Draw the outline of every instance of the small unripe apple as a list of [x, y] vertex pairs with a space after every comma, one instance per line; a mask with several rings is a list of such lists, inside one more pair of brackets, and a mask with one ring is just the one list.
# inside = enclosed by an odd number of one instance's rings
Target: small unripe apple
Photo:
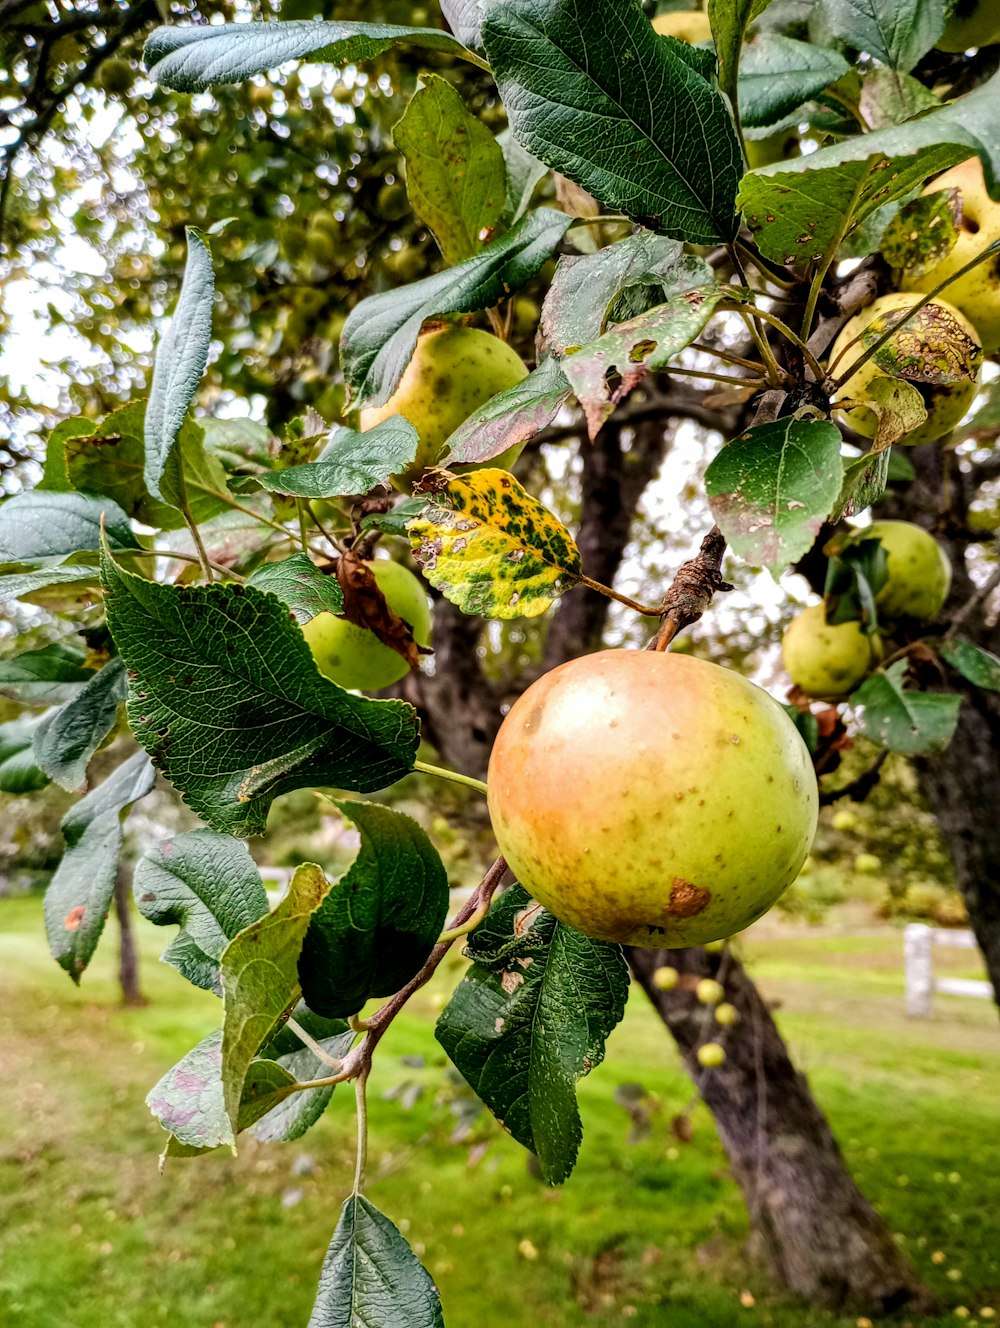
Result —
[[879, 857], [870, 853], [862, 853], [857, 855], [854, 861], [854, 868], [857, 873], [869, 875], [878, 873], [881, 868], [881, 861]]
[[727, 1002], [723, 1002], [716, 1007], [714, 1012], [714, 1016], [716, 1023], [723, 1027], [729, 1027], [734, 1025], [739, 1020], [739, 1015], [735, 1006]]
[[942, 547], [929, 533], [913, 523], [893, 520], [877, 520], [859, 532], [860, 538], [878, 538], [888, 557], [888, 580], [876, 596], [876, 604], [882, 617], [889, 621], [905, 618], [928, 621], [936, 617], [946, 601], [951, 581], [951, 564]]
[[725, 993], [724, 987], [716, 980], [709, 978], [704, 978], [699, 981], [696, 988], [696, 997], [699, 1002], [706, 1005], [716, 1005], [723, 1000]]
[[659, 35], [670, 36], [691, 44], [698, 44], [712, 39], [711, 25], [708, 15], [700, 10], [670, 12], [660, 15], [652, 20], [652, 26]]
[[[413, 424], [420, 436], [416, 458], [404, 476], [394, 477], [397, 487], [408, 489], [425, 470], [436, 465], [448, 438], [475, 410], [495, 394], [515, 385], [528, 375], [528, 368], [512, 348], [486, 331], [460, 326], [452, 326], [422, 334], [395, 392], [383, 405], [363, 408], [359, 414], [362, 432], [395, 414], [401, 414]], [[488, 462], [489, 466], [508, 470], [522, 450], [523, 443]]]
[[662, 991], [674, 990], [677, 986], [679, 981], [679, 971], [673, 966], [661, 966], [654, 970], [651, 980], [655, 989]]
[[649, 651], [605, 650], [563, 664], [532, 684], [514, 704], [497, 735], [488, 770], [488, 803], [496, 840], [519, 882], [561, 921], [592, 937], [654, 948], [694, 945], [732, 935], [762, 915], [796, 876], [813, 840], [817, 813], [816, 779], [807, 749], [788, 715], [771, 697], [737, 673], [697, 658]]
[[[348, 689], [370, 691], [388, 686], [408, 673], [408, 665], [402, 655], [380, 641], [373, 632], [325, 611], [312, 619], [302, 628], [319, 671], [332, 681]], [[405, 567], [389, 559], [378, 558], [369, 563], [378, 586], [391, 609], [410, 626], [418, 645], [428, 645], [430, 641], [431, 619], [427, 596], [421, 581]]]
[[[911, 290], [927, 293], [968, 263], [988, 246], [1000, 238], [1000, 203], [988, 196], [980, 157], [974, 156], [936, 177], [923, 191], [925, 195], [948, 189], [960, 190], [962, 211], [956, 242], [948, 254], [938, 263], [914, 276], [903, 269], [898, 278]], [[988, 356], [1000, 351], [1000, 291], [998, 259], [994, 257], [978, 265], [949, 285], [944, 293], [948, 301], [960, 310], [974, 325]], [[997, 24], [1000, 31], [1000, 8], [997, 9]]]
[[1000, 11], [995, 0], [956, 0], [942, 35], [937, 44], [937, 49], [951, 53], [959, 53], [974, 47], [980, 47], [1000, 42]]
[[880, 657], [880, 648], [875, 638], [867, 636], [857, 622], [832, 625], [826, 622], [825, 606], [821, 603], [806, 609], [794, 619], [785, 632], [781, 644], [783, 661], [790, 678], [806, 695], [824, 698], [837, 698], [847, 695], [860, 683]]
[[847, 810], [842, 810], [835, 813], [832, 819], [833, 829], [839, 832], [850, 832], [854, 830], [857, 824], [855, 815], [851, 812]]
[[[873, 379], [884, 376], [904, 379], [919, 391], [927, 411], [927, 420], [899, 440], [905, 445], [914, 446], [943, 437], [958, 423], [976, 396], [982, 361], [982, 346], [976, 329], [957, 308], [942, 299], [933, 300], [920, 310], [837, 390], [835, 402], [854, 400], [862, 403], [873, 400], [869, 389]], [[875, 336], [917, 303], [921, 296], [912, 292], [894, 292], [879, 298], [847, 322], [834, 342], [829, 361], [835, 376], [841, 376], [867, 349], [866, 338]], [[840, 412], [853, 429], [867, 438], [875, 437], [879, 416], [864, 403]]]
[[706, 1042], [699, 1047], [696, 1054], [699, 1064], [704, 1068], [719, 1068], [726, 1062], [726, 1054], [724, 1048], [716, 1042]]

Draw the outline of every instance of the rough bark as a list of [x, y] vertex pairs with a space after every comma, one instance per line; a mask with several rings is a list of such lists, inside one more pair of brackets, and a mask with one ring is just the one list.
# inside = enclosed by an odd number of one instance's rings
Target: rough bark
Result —
[[127, 1006], [141, 1006], [147, 1003], [140, 984], [139, 963], [131, 905], [131, 872], [124, 866], [119, 866], [114, 893], [114, 900], [116, 915], [119, 926], [119, 957], [118, 974], [122, 1003]]
[[[826, 1118], [814, 1100], [805, 1077], [794, 1067], [767, 1005], [739, 962], [729, 955], [708, 954], [704, 949], [658, 951], [627, 949], [632, 972], [675, 1039], [694, 1082], [712, 1114], [735, 1177], [743, 1192], [751, 1220], [753, 1253], [763, 1257], [777, 1281], [807, 1301], [830, 1309], [885, 1313], [905, 1308], [918, 1312], [930, 1308], [931, 1298], [894, 1242], [890, 1229], [853, 1182]], [[709, 976], [719, 979], [741, 1018], [733, 1028], [721, 1030], [693, 994], [698, 979]], [[727, 1062], [719, 1069], [702, 1069], [696, 1058], [697, 1047], [707, 1040], [724, 1041]], [[683, 974], [677, 989], [659, 992], [651, 981], [654, 971], [667, 963]]]

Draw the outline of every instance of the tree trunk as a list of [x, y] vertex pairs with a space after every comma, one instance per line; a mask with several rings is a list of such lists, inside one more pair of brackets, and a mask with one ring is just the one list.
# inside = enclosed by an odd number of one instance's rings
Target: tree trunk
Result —
[[131, 886], [130, 873], [124, 865], [119, 865], [114, 892], [115, 909], [119, 927], [119, 960], [118, 975], [123, 1005], [136, 1007], [145, 1005], [147, 1001], [141, 990], [139, 971], [139, 962], [131, 906]]
[[[712, 1115], [735, 1177], [744, 1194], [752, 1225], [752, 1251], [764, 1258], [777, 1281], [810, 1303], [832, 1309], [882, 1314], [905, 1308], [918, 1312], [930, 1308], [931, 1298], [894, 1242], [891, 1231], [854, 1183], [827, 1121], [811, 1094], [806, 1079], [793, 1065], [766, 1003], [739, 963], [730, 955], [709, 954], [703, 949], [657, 951], [626, 948], [634, 976], [677, 1041], [688, 1070]], [[713, 1024], [708, 1009], [698, 1002], [693, 991], [699, 979], [710, 975], [725, 983], [726, 999], [738, 1009], [740, 1022], [727, 1030]], [[707, 1040], [723, 1041], [727, 1058], [722, 1068], [702, 1069], [696, 1057], [697, 1047]], [[652, 973], [666, 963], [682, 972], [678, 987], [667, 993], [652, 984]]]

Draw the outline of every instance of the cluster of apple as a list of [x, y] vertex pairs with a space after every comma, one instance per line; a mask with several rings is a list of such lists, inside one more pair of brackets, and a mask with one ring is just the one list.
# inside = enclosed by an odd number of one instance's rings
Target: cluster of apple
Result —
[[[884, 657], [879, 631], [866, 632], [860, 621], [828, 623], [826, 603], [820, 603], [806, 609], [792, 621], [782, 639], [782, 654], [786, 670], [795, 685], [808, 696], [836, 701], [849, 694]], [[943, 606], [950, 588], [951, 566], [943, 548], [929, 533], [909, 522], [878, 519], [865, 528], [855, 529], [846, 542], [846, 548], [863, 540], [878, 540], [887, 556], [887, 580], [875, 596], [880, 628], [891, 628], [899, 623], [924, 623], [935, 618]]]

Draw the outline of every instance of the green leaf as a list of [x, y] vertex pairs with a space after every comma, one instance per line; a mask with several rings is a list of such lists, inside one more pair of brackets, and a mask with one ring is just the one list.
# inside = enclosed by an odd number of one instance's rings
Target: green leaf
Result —
[[221, 957], [224, 1010], [222, 1050], [222, 1080], [226, 1110], [235, 1137], [244, 1083], [252, 1060], [292, 1010], [300, 995], [297, 967], [302, 944], [312, 917], [330, 890], [330, 883], [320, 867], [306, 862], [296, 869], [287, 894], [271, 913], [248, 926], [229, 942]]
[[880, 246], [884, 258], [893, 268], [904, 270], [907, 278], [917, 278], [932, 270], [950, 254], [958, 239], [962, 210], [962, 193], [958, 188], [935, 191], [912, 200], [904, 206], [886, 228]]
[[1000, 659], [991, 652], [970, 642], [959, 640], [945, 642], [938, 652], [965, 678], [975, 686], [991, 691], [1000, 692]]
[[657, 288], [661, 293], [647, 303], [656, 304], [663, 300], [663, 283], [681, 281], [680, 289], [687, 289], [711, 280], [711, 269], [699, 259], [685, 259], [682, 246], [676, 241], [642, 230], [592, 254], [561, 256], [543, 303], [539, 331], [539, 351], [552, 351], [560, 356], [598, 338], [605, 332], [610, 314], [622, 293], [638, 287], [645, 291]]
[[[969, 154], [956, 144], [935, 142], [892, 157], [877, 151], [836, 162], [826, 156], [835, 149], [827, 149], [744, 175], [737, 201], [761, 251], [774, 261], [801, 266], [814, 261], [829, 262], [847, 237], [876, 210], [907, 195], [929, 177], [943, 171]], [[854, 141], [874, 147], [881, 134], [858, 135]], [[812, 163], [808, 170], [799, 163]]]
[[65, 455], [67, 442], [79, 435], [89, 435], [97, 428], [92, 422], [81, 417], [61, 420], [49, 434], [46, 441], [46, 451], [42, 478], [36, 486], [37, 489], [53, 491], [70, 491], [75, 487], [69, 477]]
[[46, 891], [44, 906], [46, 931], [52, 955], [77, 984], [91, 958], [102, 933], [115, 886], [123, 834], [122, 821], [128, 808], [152, 789], [156, 773], [143, 752], [137, 752], [69, 810], [60, 823], [66, 849]]
[[106, 554], [103, 567], [109, 628], [130, 673], [129, 716], [133, 733], [195, 812], [214, 829], [241, 836], [262, 832], [271, 800], [291, 789], [324, 785], [365, 792], [393, 783], [411, 769], [418, 740], [418, 725], [413, 708], [399, 701], [372, 701], [346, 692], [320, 675], [304, 637], [280, 599], [251, 587], [218, 583], [208, 586], [167, 586], [126, 573]]
[[526, 212], [537, 185], [548, 172], [547, 167], [518, 143], [508, 127], [497, 136], [497, 141], [500, 145], [505, 159], [507, 181], [504, 220], [509, 227], [515, 224]]
[[95, 565], [72, 565], [72, 566], [45, 568], [36, 571], [16, 573], [0, 577], [0, 603], [25, 598], [49, 587], [63, 585], [100, 586], [100, 567]]
[[[257, 1140], [264, 1143], [289, 1142], [298, 1139], [322, 1116], [333, 1095], [334, 1085], [289, 1094], [252, 1126], [250, 1131]], [[278, 1057], [275, 1063], [299, 1082], [307, 1082], [332, 1075], [333, 1071], [310, 1050], [300, 1044], [297, 1050]], [[336, 1035], [317, 1039], [324, 1051], [333, 1059], [341, 1059], [346, 1056], [356, 1037], [355, 1032], [345, 1026], [345, 1030]]]
[[841, 492], [830, 514], [830, 520], [835, 523], [846, 517], [855, 516], [877, 502], [884, 494], [888, 480], [890, 450], [883, 450], [878, 452], [873, 451], [845, 466]]
[[652, 372], [665, 367], [674, 356], [698, 336], [717, 305], [729, 292], [721, 286], [701, 285], [670, 295], [666, 302], [624, 323], [620, 323], [602, 336], [569, 355], [562, 362], [562, 367], [585, 413], [590, 437], [594, 439], [619, 402]]
[[741, 154], [728, 107], [716, 87], [692, 68], [687, 58], [655, 33], [638, 4], [611, 0], [483, 0], [483, 40], [514, 135], [528, 151], [587, 190], [607, 208], [617, 208], [651, 229], [692, 243], [709, 244], [732, 240], [737, 228], [734, 201], [741, 165]]
[[62, 787], [72, 792], [83, 792], [87, 784], [87, 768], [93, 755], [115, 726], [119, 703], [125, 700], [127, 689], [124, 662], [116, 656], [91, 677], [76, 695], [42, 717], [35, 732], [33, 747], [35, 761], [48, 776]]
[[249, 578], [248, 584], [259, 590], [276, 595], [290, 610], [296, 622], [301, 626], [322, 612], [340, 614], [343, 610], [343, 593], [336, 576], [324, 574], [305, 553], [298, 552], [279, 562], [262, 564]]
[[538, 1156], [544, 1178], [553, 1185], [565, 1180], [574, 1167], [582, 1133], [575, 1095], [575, 1083], [603, 1060], [606, 1038], [623, 1016], [629, 975], [619, 946], [587, 938], [560, 923], [517, 886], [505, 892], [470, 939], [467, 952], [475, 961], [439, 1018], [435, 1035], [459, 1071], [511, 1135]]
[[317, 1297], [307, 1328], [354, 1328], [358, 1325], [370, 1325], [374, 1328], [444, 1328], [439, 1292], [396, 1227], [362, 1195], [352, 1194], [345, 1202], [323, 1264]]
[[389, 534], [406, 536], [409, 522], [415, 517], [420, 515], [427, 505], [427, 499], [422, 497], [402, 499], [384, 513], [372, 513], [362, 518], [361, 530], [377, 529]]
[[752, 428], [722, 449], [709, 466], [705, 478], [711, 513], [736, 553], [752, 565], [767, 567], [776, 578], [787, 566], [808, 551], [837, 498], [841, 487], [840, 431], [829, 421], [784, 418]]
[[934, 46], [943, 33], [946, 20], [946, 0], [821, 0], [825, 16], [833, 35], [842, 39], [857, 50], [866, 52], [895, 70], [908, 71]]
[[876, 597], [888, 580], [888, 557], [880, 539], [865, 538], [863, 534], [841, 542], [828, 558], [824, 594], [827, 622], [834, 625], [857, 621], [869, 636], [878, 629], [879, 619]]
[[304, 997], [311, 1009], [326, 1017], [345, 1017], [357, 1013], [369, 999], [390, 996], [402, 988], [423, 966], [444, 927], [450, 894], [446, 871], [435, 848], [417, 821], [377, 804], [343, 801], [336, 804], [361, 832], [361, 846], [354, 864], [332, 888], [313, 919], [301, 950], [299, 973]]
[[495, 395], [470, 415], [447, 441], [447, 450], [439, 464], [444, 466], [486, 462], [495, 459], [508, 449], [531, 439], [549, 425], [573, 393], [556, 356], [549, 356], [530, 374], [511, 387]]
[[743, 124], [750, 127], [770, 126], [849, 72], [851, 67], [838, 52], [771, 32], [759, 32], [743, 46], [739, 79], [739, 104]]
[[147, 1095], [146, 1105], [166, 1131], [188, 1149], [200, 1151], [234, 1143], [235, 1137], [225, 1107], [221, 1078], [222, 1056], [222, 1029], [216, 1029], [200, 1042], [163, 1076]]
[[79, 552], [97, 553], [100, 548], [101, 521], [104, 517], [106, 537], [112, 548], [138, 548], [139, 544], [126, 514], [111, 500], [97, 495], [79, 493], [32, 490], [15, 495], [0, 505], [0, 563], [32, 564], [57, 563]]
[[942, 100], [913, 76], [875, 64], [863, 72], [859, 104], [860, 114], [873, 131], [895, 125], [940, 107]]
[[408, 523], [413, 555], [428, 581], [466, 613], [504, 619], [538, 616], [578, 580], [581, 568], [580, 552], [565, 526], [506, 471], [486, 468], [465, 476], [450, 478], [421, 515]]
[[404, 157], [408, 198], [415, 214], [432, 232], [446, 262], [452, 265], [479, 252], [485, 242], [491, 239], [503, 213], [506, 201], [506, 167], [502, 150], [493, 135], [479, 119], [469, 113], [455, 88], [443, 78], [425, 74], [423, 84], [412, 97], [402, 118], [393, 129], [394, 144]]
[[155, 925], [178, 925], [180, 930], [160, 957], [196, 987], [222, 994], [219, 964], [226, 945], [239, 932], [268, 913], [268, 899], [257, 867], [243, 843], [205, 828], [166, 839], [145, 854], [136, 865], [133, 883], [134, 898], [141, 914]]
[[949, 746], [958, 718], [962, 697], [953, 694], [924, 692], [904, 689], [907, 662], [902, 658], [884, 672], [872, 675], [849, 697], [862, 733], [879, 747], [909, 755], [940, 752]]
[[266, 490], [310, 498], [324, 498], [367, 493], [379, 485], [388, 486], [391, 476], [402, 472], [416, 458], [419, 436], [413, 425], [401, 415], [394, 415], [362, 433], [340, 426], [332, 431], [329, 442], [315, 462], [259, 476], [259, 481]]
[[146, 488], [155, 498], [165, 500], [162, 483], [179, 434], [207, 366], [212, 334], [212, 317], [215, 289], [211, 252], [201, 232], [189, 226], [186, 230], [188, 247], [187, 260], [181, 290], [173, 316], [158, 345], [144, 424]]
[[738, 82], [741, 52], [747, 26], [767, 8], [771, 0], [708, 0], [707, 11], [709, 16], [719, 68], [718, 78], [721, 90], [735, 105], [738, 95]]
[[492, 307], [536, 276], [562, 238], [572, 219], [563, 213], [540, 207], [472, 258], [456, 266], [396, 290], [381, 292], [358, 303], [348, 316], [341, 338], [341, 366], [355, 406], [383, 404], [393, 392], [411, 357], [422, 324], [429, 319], [452, 314], [469, 313]]
[[25, 705], [59, 705], [75, 697], [95, 675], [94, 670], [85, 666], [85, 652], [57, 643], [0, 660], [0, 695]]
[[455, 36], [468, 48], [472, 50], [481, 51], [482, 47], [481, 37], [482, 17], [478, 0], [440, 0], [441, 11]]
[[448, 52], [479, 64], [483, 63], [450, 35], [438, 29], [349, 22], [307, 21], [233, 23], [207, 26], [169, 26], [156, 29], [145, 44], [144, 60], [152, 76], [163, 86], [180, 92], [197, 92], [220, 84], [240, 82], [275, 69], [289, 60], [309, 60], [343, 66], [368, 61], [398, 43]]
[[49, 784], [49, 777], [35, 762], [29, 737], [20, 748], [12, 751], [0, 758], [0, 792], [17, 796], [37, 791]]

